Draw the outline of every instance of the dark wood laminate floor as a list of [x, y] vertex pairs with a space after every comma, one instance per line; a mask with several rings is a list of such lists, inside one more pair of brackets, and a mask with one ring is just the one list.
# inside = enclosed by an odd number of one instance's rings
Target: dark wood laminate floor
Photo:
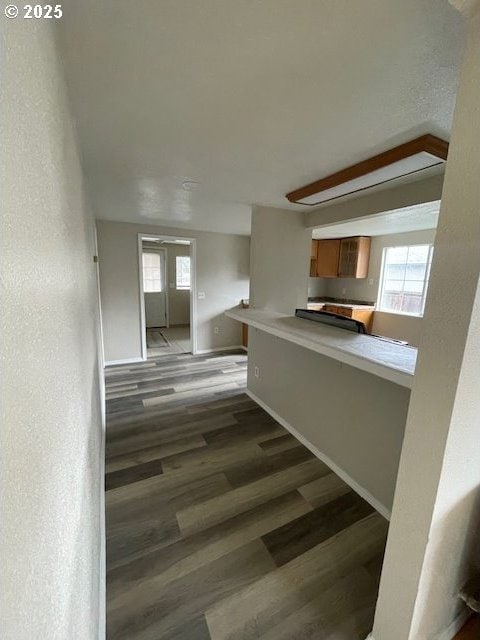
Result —
[[363, 640], [371, 629], [387, 527], [385, 520], [257, 405], [245, 395], [246, 356], [243, 352], [202, 356], [172, 355], [133, 365], [107, 368], [107, 635], [110, 640], [357, 640]]

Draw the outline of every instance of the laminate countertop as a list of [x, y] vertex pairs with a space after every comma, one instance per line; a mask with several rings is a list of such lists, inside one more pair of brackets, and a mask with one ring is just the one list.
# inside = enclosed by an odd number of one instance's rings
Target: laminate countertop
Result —
[[250, 326], [326, 356], [408, 388], [412, 386], [417, 354], [417, 348], [393, 343], [368, 335], [358, 334], [334, 327], [326, 326], [312, 321], [283, 314], [265, 309], [233, 309], [226, 312], [227, 316]]

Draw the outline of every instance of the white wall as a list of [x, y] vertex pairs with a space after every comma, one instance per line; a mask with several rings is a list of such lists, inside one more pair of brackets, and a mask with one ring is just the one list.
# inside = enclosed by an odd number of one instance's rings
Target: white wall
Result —
[[[249, 329], [249, 364], [248, 389], [302, 435], [324, 455], [329, 458], [348, 475], [386, 511], [391, 509], [410, 391], [399, 386], [307, 350], [254, 329]], [[311, 235], [297, 212], [260, 207], [255, 207], [252, 219], [252, 241], [251, 262], [252, 268], [251, 301], [255, 307], [268, 307], [276, 311], [293, 314], [295, 306], [304, 306], [306, 301]], [[260, 370], [260, 378], [255, 378], [252, 370], [257, 365]]]
[[6, 160], [2, 165], [2, 346], [2, 427], [0, 432], [2, 588], [0, 598], [3, 640], [90, 640], [103, 636], [104, 569], [102, 561], [103, 440], [97, 336], [96, 268], [94, 262], [94, 224], [87, 211], [78, 156], [50, 21], [40, 20], [2, 20], [3, 24], [1, 136]]
[[[383, 249], [388, 246], [397, 246], [415, 244], [426, 244], [433, 243], [435, 238], [435, 229], [372, 237], [369, 266], [368, 277], [363, 279], [339, 278], [322, 279], [325, 283], [325, 291], [327, 296], [339, 298], [346, 298], [365, 301], [377, 301], [380, 281]], [[418, 346], [421, 336], [422, 318], [384, 312], [375, 311], [373, 329], [373, 333], [408, 341], [411, 345]]]
[[304, 214], [300, 212], [264, 207], [254, 207], [252, 213], [251, 257], [251, 281], [250, 306], [258, 308], [269, 308], [276, 311], [293, 314], [296, 307], [305, 307], [307, 302], [307, 280], [309, 272], [311, 244], [311, 232], [305, 228]]
[[[179, 236], [196, 237], [197, 261], [196, 268], [197, 292], [205, 292], [205, 299], [197, 299], [197, 349], [202, 350], [241, 345], [240, 324], [224, 316], [224, 311], [238, 305], [241, 299], [248, 297], [249, 283], [249, 258], [250, 242], [249, 237], [188, 230], [188, 234], [180, 229], [156, 226], [119, 223], [97, 220], [100, 281], [102, 301], [102, 314], [106, 362], [141, 357], [141, 343], [137, 233]], [[214, 334], [214, 326], [219, 326], [219, 334]]]
[[376, 335], [384, 336], [408, 342], [409, 344], [418, 348], [422, 338], [423, 322], [423, 318], [375, 311], [372, 332]]
[[373, 633], [375, 640], [450, 640], [468, 612], [457, 594], [468, 578], [479, 570], [480, 504], [480, 396], [479, 381], [480, 359], [480, 192], [478, 179], [480, 168], [480, 2], [456, 2], [458, 6], [467, 9], [476, 5], [476, 17], [472, 18], [460, 80], [451, 138], [430, 280], [430, 291], [424, 315], [424, 327], [412, 392]]
[[[326, 204], [305, 214], [306, 224], [309, 228], [313, 228], [342, 221], [364, 218], [375, 214], [411, 206], [421, 203], [439, 201], [441, 197], [444, 175], [430, 175], [426, 178], [410, 181], [399, 180], [395, 181], [396, 186], [379, 189], [365, 195], [357, 197], [353, 196], [333, 204]], [[422, 175], [431, 174], [431, 170], [426, 170]]]
[[318, 278], [308, 277], [308, 298], [315, 297], [321, 297], [327, 295], [327, 287], [325, 278]]
[[[368, 494], [387, 511], [391, 511], [410, 393], [408, 389], [285, 341], [258, 330], [249, 328], [248, 389], [252, 392], [292, 426], [309, 442], [338, 466]], [[256, 379], [253, 369], [259, 366], [260, 376]]]

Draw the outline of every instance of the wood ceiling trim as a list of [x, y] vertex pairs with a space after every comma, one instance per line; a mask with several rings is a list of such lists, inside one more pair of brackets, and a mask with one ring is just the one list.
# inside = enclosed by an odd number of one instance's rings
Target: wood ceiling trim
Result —
[[[415, 139], [360, 162], [286, 194], [286, 198], [293, 203], [306, 204], [299, 201], [305, 198], [371, 173], [377, 170], [422, 152], [427, 152], [445, 161], [448, 154], [448, 142], [430, 134], [426, 134]], [[313, 203], [305, 206], [314, 206], [320, 203]]]

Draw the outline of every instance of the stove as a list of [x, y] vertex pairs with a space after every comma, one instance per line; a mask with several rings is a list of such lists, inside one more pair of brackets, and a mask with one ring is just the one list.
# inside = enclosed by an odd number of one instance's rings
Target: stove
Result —
[[398, 344], [402, 346], [407, 346], [408, 342], [374, 334], [368, 334], [365, 324], [357, 320], [333, 313], [319, 310], [303, 309], [296, 309], [295, 316], [301, 318], [356, 333], [369, 335], [372, 337], [391, 343]]

